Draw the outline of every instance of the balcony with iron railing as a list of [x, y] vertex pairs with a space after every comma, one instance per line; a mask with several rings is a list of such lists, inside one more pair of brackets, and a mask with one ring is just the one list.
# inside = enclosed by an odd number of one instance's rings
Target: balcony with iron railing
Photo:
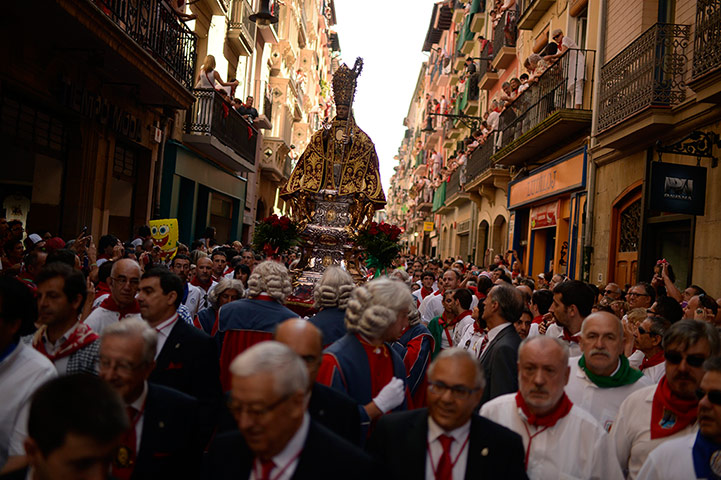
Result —
[[[98, 37], [87, 41], [76, 25], [57, 17], [58, 28], [68, 30], [66, 42], [82, 43], [88, 51], [98, 51], [102, 49], [104, 53], [103, 59], [106, 70], [122, 72], [112, 81], [137, 86], [136, 98], [143, 103], [172, 106], [176, 108], [185, 108], [193, 101], [189, 91], [193, 85], [196, 56], [197, 37], [176, 15], [164, 0], [76, 0], [70, 13]], [[98, 38], [106, 43], [101, 47], [95, 44]], [[48, 10], [47, 15], [55, 14]], [[114, 26], [108, 25], [108, 19]], [[66, 33], [57, 33], [60, 37]]]
[[452, 207], [468, 198], [468, 194], [465, 194], [464, 186], [466, 181], [466, 165], [462, 166], [459, 166], [450, 176], [446, 183], [445, 201], [444, 203], [445, 207]]
[[595, 58], [595, 51], [589, 50], [569, 49], [540, 75], [537, 80], [511, 103], [505, 107], [500, 116], [494, 161], [507, 165], [517, 164], [539, 155], [546, 150], [555, 148], [571, 139], [582, 131], [590, 129]]
[[[671, 122], [669, 109], [684, 100], [686, 96], [686, 87], [683, 76], [687, 68], [685, 49], [688, 43], [690, 34], [690, 26], [658, 23], [651, 27], [601, 68], [599, 90], [598, 132], [603, 133], [645, 111], [650, 115], [661, 114], [644, 125], [634, 121], [638, 129], [648, 128], [647, 133], [663, 128]], [[637, 129], [636, 134], [642, 131]]]
[[481, 58], [478, 71], [480, 80], [479, 83], [479, 88], [485, 90], [489, 90], [493, 88], [500, 78], [499, 75], [491, 65], [493, 53], [493, 45], [491, 41], [486, 41], [480, 52], [480, 56]]
[[456, 50], [461, 53], [468, 55], [473, 51], [474, 45], [475, 32], [472, 28], [475, 14], [481, 11], [481, 0], [473, 0], [469, 9], [469, 13], [465, 17], [463, 23], [460, 25], [456, 45]]
[[233, 171], [254, 171], [256, 148], [259, 133], [254, 127], [228, 104], [216, 90], [210, 89], [194, 89], [193, 93], [196, 99], [190, 110], [186, 112], [185, 131], [183, 138], [183, 142], [194, 147], [213, 158], [218, 160]]
[[556, 0], [518, 0], [518, 4], [520, 17], [518, 23], [518, 28], [525, 30], [532, 30], [538, 22], [542, 19], [545, 14], [556, 2]]
[[249, 17], [254, 13], [251, 5], [248, 0], [227, 0], [231, 2], [230, 17], [228, 21], [227, 32], [227, 37], [230, 42], [240, 48], [242, 55], [249, 56], [253, 53], [255, 46], [257, 27], [255, 22], [251, 21]]
[[697, 101], [712, 101], [716, 103], [721, 103], [721, 0], [696, 0], [696, 18], [694, 36], [692, 77], [688, 85], [693, 89], [697, 96]]
[[516, 57], [516, 44], [518, 35], [517, 22], [517, 9], [514, 8], [503, 13], [495, 27], [493, 35], [493, 57], [492, 66], [494, 70], [505, 69], [509, 67]]

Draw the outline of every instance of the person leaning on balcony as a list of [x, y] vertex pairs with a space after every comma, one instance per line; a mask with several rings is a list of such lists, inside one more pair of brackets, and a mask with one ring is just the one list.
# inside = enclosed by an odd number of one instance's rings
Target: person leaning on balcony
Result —
[[216, 63], [215, 59], [213, 55], [208, 55], [205, 59], [199, 70], [197, 83], [196, 83], [195, 88], [210, 89], [216, 89], [216, 83], [225, 87], [237, 87], [240, 82], [236, 80], [232, 82], [224, 82], [219, 73], [215, 71]]
[[186, 0], [167, 0], [167, 2], [173, 10], [174, 13], [178, 16], [180, 20], [184, 22], [196, 19], [198, 15], [193, 13], [190, 14], [186, 13], [185, 10]]
[[567, 61], [568, 67], [564, 69], [568, 78], [567, 81], [567, 88], [569, 93], [572, 97], [574, 108], [581, 109], [583, 101], [582, 99], [585, 75], [585, 58], [580, 51], [580, 47], [569, 37], [564, 35], [562, 29], [555, 29], [552, 33], [552, 38], [558, 45], [558, 52], [554, 55], [549, 56], [552, 61], [556, 60], [566, 53], [566, 51], [571, 50], [567, 56]]

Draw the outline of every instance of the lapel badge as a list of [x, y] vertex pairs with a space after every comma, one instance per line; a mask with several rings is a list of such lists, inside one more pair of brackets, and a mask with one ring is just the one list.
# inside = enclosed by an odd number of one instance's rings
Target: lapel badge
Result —
[[488, 455], [489, 451], [490, 450], [486, 447], [481, 450], [481, 455], [485, 457], [486, 456]]
[[180, 343], [177, 343], [175, 346], [176, 349], [180, 348]]
[[159, 428], [164, 428], [165, 425], [163, 421], [160, 421], [158, 424]]

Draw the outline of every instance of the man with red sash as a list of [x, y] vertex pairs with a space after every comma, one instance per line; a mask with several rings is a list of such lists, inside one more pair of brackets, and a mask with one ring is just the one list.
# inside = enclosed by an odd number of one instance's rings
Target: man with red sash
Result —
[[416, 308], [411, 308], [409, 315], [409, 326], [397, 341], [391, 345], [403, 360], [406, 370], [406, 383], [410, 392], [413, 408], [420, 408], [425, 406], [427, 385], [426, 371], [431, 362], [431, 354], [434, 350], [435, 340], [428, 329], [420, 320], [420, 315]]
[[721, 358], [712, 357], [704, 363], [705, 373], [697, 390], [699, 431], [666, 441], [651, 452], [640, 471], [637, 478], [641, 480], [671, 480], [696, 478], [718, 480], [721, 475]]
[[38, 322], [41, 326], [32, 337], [32, 346], [50, 359], [61, 375], [82, 372], [96, 374], [99, 344], [98, 336], [90, 327], [79, 321], [79, 315], [85, 302], [87, 291], [86, 283], [83, 274], [62, 263], [56, 262], [45, 267], [37, 276], [37, 289]]
[[421, 288], [411, 293], [417, 301], [419, 305], [426, 297], [434, 293], [433, 285], [435, 281], [435, 275], [430, 271], [424, 271], [421, 276]]
[[295, 313], [283, 305], [287, 297], [291, 292], [291, 281], [286, 267], [279, 262], [265, 261], [257, 266], [249, 278], [248, 298], [229, 303], [219, 310], [217, 327], [213, 333], [221, 336], [220, 368], [221, 382], [224, 391], [230, 390], [230, 374], [228, 368], [235, 357], [254, 344], [271, 339], [275, 327], [284, 320], [297, 317]]
[[[443, 275], [439, 282], [442, 286], [432, 295], [428, 295], [421, 303], [419, 310], [423, 323], [427, 325], [434, 318], [442, 315], [444, 311], [443, 300], [443, 295], [446, 290], [456, 290], [460, 285], [462, 278], [461, 273], [456, 270], [448, 269]], [[470, 308], [474, 308], [478, 303], [478, 298], [473, 296]]]
[[439, 317], [435, 318], [429, 323], [428, 328], [435, 340], [435, 348], [433, 354], [434, 358], [443, 349], [450, 348], [458, 345], [461, 339], [463, 333], [468, 326], [473, 324], [474, 320], [471, 316], [470, 306], [474, 297], [468, 289], [458, 289], [453, 291], [446, 291], [444, 298], [444, 313]]
[[610, 436], [590, 414], [572, 403], [564, 391], [570, 373], [567, 345], [559, 339], [543, 336], [536, 336], [525, 339], [519, 350], [518, 374], [519, 392], [498, 397], [482, 405], [481, 415], [506, 427], [521, 435], [525, 450], [526, 471], [530, 479], [580, 478], [589, 479], [623, 479], [622, 474], [616, 461]]
[[643, 358], [639, 367], [639, 370], [654, 383], [658, 383], [665, 374], [665, 362], [664, 351], [662, 345], [662, 339], [664, 334], [670, 327], [671, 323], [666, 319], [660, 316], [650, 316], [640, 323], [634, 334], [634, 346], [643, 353]]
[[620, 319], [609, 312], [596, 312], [588, 316], [584, 321], [581, 332], [581, 347], [583, 354], [579, 357], [571, 357], [569, 363], [571, 371], [565, 391], [571, 401], [588, 412], [603, 426], [606, 431], [610, 431], [621, 404], [632, 393], [653, 383], [638, 370], [631, 367], [628, 360], [623, 354], [624, 345], [623, 330]]
[[568, 280], [557, 284], [553, 290], [553, 302], [550, 307], [549, 311], [557, 323], [549, 325], [545, 335], [560, 338], [568, 343], [571, 357], [582, 355], [579, 343], [581, 326], [584, 320], [591, 312], [595, 297], [594, 291], [583, 282], [575, 280]]
[[702, 366], [707, 358], [718, 355], [721, 348], [721, 341], [715, 327], [708, 323], [695, 320], [681, 320], [670, 327], [664, 335], [662, 344], [666, 361], [666, 372], [657, 385], [652, 385], [634, 392], [622, 403], [612, 433], [615, 442], [618, 461], [630, 480], [635, 479], [650, 452], [667, 440], [681, 437], [694, 431], [697, 414], [698, 400], [695, 393], [704, 374]]
[[217, 283], [212, 279], [213, 269], [213, 263], [210, 257], [205, 256], [198, 259], [197, 262], [195, 274], [191, 282], [192, 285], [200, 288], [202, 295], [197, 307], [197, 312], [211, 305], [208, 299], [209, 292], [214, 288]]
[[101, 333], [105, 327], [118, 321], [133, 316], [140, 318], [140, 310], [138, 302], [135, 297], [137, 293], [142, 272], [138, 263], [131, 259], [122, 259], [112, 263], [111, 275], [107, 278], [111, 293], [87, 318], [85, 322], [93, 331]]

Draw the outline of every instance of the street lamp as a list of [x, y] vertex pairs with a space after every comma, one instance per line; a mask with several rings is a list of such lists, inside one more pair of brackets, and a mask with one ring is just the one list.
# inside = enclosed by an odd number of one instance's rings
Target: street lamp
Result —
[[261, 0], [260, 8], [259, 12], [249, 16], [249, 20], [255, 23], [260, 26], [266, 26], [272, 24], [278, 23], [278, 17], [274, 16], [270, 10], [270, 0]]
[[484, 119], [481, 117], [472, 116], [461, 114], [452, 114], [432, 113], [428, 113], [428, 120], [427, 124], [425, 128], [420, 131], [425, 132], [433, 132], [436, 130], [432, 127], [432, 123], [430, 120], [430, 116], [438, 116], [448, 118], [455, 120], [460, 120], [463, 125], [470, 129], [474, 130], [478, 130], [480, 124]]

